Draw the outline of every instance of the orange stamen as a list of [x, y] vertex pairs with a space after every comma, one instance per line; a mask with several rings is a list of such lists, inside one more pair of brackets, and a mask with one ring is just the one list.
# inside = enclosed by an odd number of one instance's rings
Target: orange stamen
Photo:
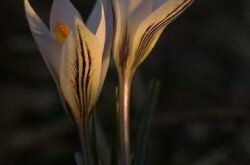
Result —
[[56, 40], [62, 44], [68, 36], [70, 32], [70, 30], [69, 26], [66, 26], [68, 25], [61, 23], [59, 23], [55, 25], [53, 31], [54, 29], [54, 33]]

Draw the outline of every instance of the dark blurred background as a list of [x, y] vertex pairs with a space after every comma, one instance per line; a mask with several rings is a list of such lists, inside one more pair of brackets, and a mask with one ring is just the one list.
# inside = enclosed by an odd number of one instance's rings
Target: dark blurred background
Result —
[[[136, 135], [138, 112], [142, 104], [147, 87], [151, 78], [156, 78], [162, 82], [160, 97], [154, 122], [147, 160], [147, 165], [250, 165], [250, 31], [250, 0], [231, 1], [227, 0], [196, 0], [190, 8], [166, 29], [150, 56], [138, 71], [133, 83], [132, 98], [132, 138]], [[71, 121], [63, 110], [53, 80], [44, 63], [31, 35], [24, 13], [22, 0], [9, 0], [1, 3], [0, 50], [0, 165], [18, 165], [27, 164], [38, 165], [51, 164], [69, 165], [74, 164], [73, 153], [79, 149], [78, 137]], [[110, 118], [114, 105], [113, 95], [117, 81], [115, 68], [112, 63], [98, 105], [98, 114], [101, 125], [104, 125], [104, 132], [110, 135]], [[52, 0], [31, 0], [31, 4], [47, 24]], [[90, 12], [94, 2], [90, 0], [73, 0], [85, 20]]]

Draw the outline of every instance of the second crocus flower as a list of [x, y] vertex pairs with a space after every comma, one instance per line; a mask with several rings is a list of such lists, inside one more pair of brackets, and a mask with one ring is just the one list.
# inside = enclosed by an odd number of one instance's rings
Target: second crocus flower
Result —
[[122, 164], [128, 165], [130, 160], [129, 149], [129, 104], [130, 86], [132, 78], [139, 65], [142, 63], [149, 54], [165, 28], [187, 8], [194, 0], [112, 0], [114, 15], [115, 32], [113, 48], [113, 56], [118, 71], [119, 79], [120, 119], [120, 140], [121, 144], [120, 149], [120, 156]]

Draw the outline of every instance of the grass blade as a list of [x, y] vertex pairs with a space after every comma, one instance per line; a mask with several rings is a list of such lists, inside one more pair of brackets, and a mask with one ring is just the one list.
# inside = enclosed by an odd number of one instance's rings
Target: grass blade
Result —
[[151, 127], [153, 123], [154, 115], [155, 109], [156, 111], [156, 106], [158, 98], [160, 86], [160, 82], [155, 80], [152, 80], [149, 86], [149, 89], [146, 96], [145, 102], [142, 109], [141, 114], [141, 118], [139, 124], [139, 128], [137, 137], [135, 153], [133, 161], [133, 165], [145, 165], [145, 161], [147, 152], [148, 145], [150, 137], [150, 133]]

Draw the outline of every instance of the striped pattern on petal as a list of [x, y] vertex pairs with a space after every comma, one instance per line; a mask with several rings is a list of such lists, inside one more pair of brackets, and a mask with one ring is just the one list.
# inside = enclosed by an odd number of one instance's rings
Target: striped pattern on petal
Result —
[[130, 56], [129, 57], [128, 61], [132, 71], [134, 71], [138, 66], [148, 55], [154, 46], [157, 40], [159, 39], [160, 35], [166, 26], [170, 23], [182, 13], [193, 1], [194, 0], [169, 0], [163, 4], [144, 20], [133, 35], [134, 36], [132, 41], [131, 42], [130, 41], [132, 50], [130, 51], [134, 53], [134, 54]]
[[76, 19], [76, 27], [69, 37], [65, 42], [63, 49], [60, 71], [60, 79], [63, 96], [68, 107], [68, 112], [72, 115], [73, 119], [77, 122], [81, 121], [83, 118], [88, 117], [88, 115], [97, 101], [100, 76], [101, 66], [101, 59], [102, 53], [100, 50], [100, 46], [96, 38], [79, 19]]

